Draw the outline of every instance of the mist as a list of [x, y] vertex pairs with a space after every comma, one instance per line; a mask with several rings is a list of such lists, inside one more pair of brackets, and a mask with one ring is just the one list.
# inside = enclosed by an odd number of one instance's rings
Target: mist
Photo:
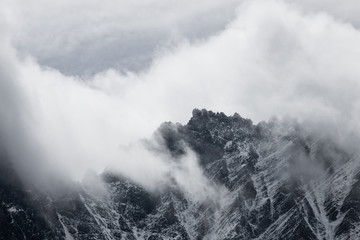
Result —
[[[178, 15], [171, 15], [177, 8], [162, 1], [153, 1], [156, 7], [143, 19], [137, 18], [135, 14], [140, 8], [140, 13], [149, 8], [137, 2], [121, 11], [108, 11], [112, 7], [104, 5], [100, 17], [91, 16], [98, 3], [94, 2], [73, 4], [65, 3], [50, 7], [49, 15], [44, 16], [36, 6], [22, 5], [21, 0], [13, 3], [2, 2], [4, 17], [1, 21], [0, 71], [0, 128], [2, 140], [13, 157], [20, 172], [27, 172], [29, 178], [42, 178], [54, 174], [80, 181], [88, 170], [100, 173], [110, 166], [117, 172], [150, 189], [154, 189], [167, 179], [172, 178], [192, 196], [196, 193], [213, 191], [202, 174], [195, 155], [190, 151], [179, 164], [175, 164], [168, 155], [152, 153], [138, 141], [145, 138], [150, 139], [153, 132], [166, 120], [185, 124], [189, 119], [193, 108], [205, 108], [230, 114], [235, 112], [256, 122], [269, 119], [273, 114], [280, 117], [291, 116], [308, 123], [320, 132], [326, 132], [333, 138], [346, 143], [359, 136], [360, 98], [360, 67], [360, 35], [356, 19], [346, 20], [331, 7], [319, 9], [311, 5], [294, 2], [257, 0], [253, 1], [234, 1], [201, 3], [205, 13], [199, 13], [200, 8], [188, 9], [188, 4], [179, 9]], [[150, 39], [162, 44], [152, 44], [147, 50], [125, 54], [120, 52], [109, 58], [108, 54], [118, 46], [126, 47], [128, 42], [141, 37], [140, 44]], [[126, 61], [133, 55], [140, 58], [145, 54], [147, 59], [138, 67], [132, 68]], [[90, 59], [86, 63], [78, 62], [82, 52], [90, 47], [94, 41], [100, 45], [85, 57]], [[66, 9], [71, 10], [71, 18], [61, 25], [55, 16], [61, 16]], [[118, 42], [128, 30], [134, 29], [135, 33], [128, 41]], [[147, 20], [164, 9], [173, 9], [152, 22]], [[210, 17], [219, 6], [223, 9], [217, 19]], [[205, 29], [202, 24], [208, 24], [207, 20], [197, 22], [198, 14], [211, 21]], [[198, 179], [199, 186], [190, 185], [185, 179]], [[115, 40], [108, 45], [101, 39], [114, 36]], [[72, 22], [85, 27], [81, 30], [73, 29]], [[146, 34], [147, 29], [157, 32], [156, 36]], [[132, 20], [128, 25], [121, 17]], [[77, 14], [72, 12], [79, 7], [81, 11]], [[188, 24], [182, 21], [189, 15]], [[24, 30], [28, 19], [30, 27]], [[174, 30], [179, 29], [180, 34], [173, 34]], [[355, 149], [356, 142], [350, 141]]]

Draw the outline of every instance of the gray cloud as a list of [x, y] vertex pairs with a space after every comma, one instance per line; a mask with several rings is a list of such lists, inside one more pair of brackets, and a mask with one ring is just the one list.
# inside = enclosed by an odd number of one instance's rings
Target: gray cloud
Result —
[[[256, 121], [267, 119], [273, 115], [283, 116], [289, 115], [318, 124], [326, 122], [328, 127], [324, 129], [339, 133], [336, 137], [346, 138], [351, 133], [357, 135], [360, 129], [358, 125], [360, 102], [360, 70], [357, 65], [360, 60], [360, 33], [353, 25], [339, 21], [329, 14], [303, 11], [296, 6], [279, 1], [246, 1], [238, 6], [234, 20], [225, 26], [225, 14], [208, 27], [208, 33], [218, 32], [199, 41], [186, 40], [186, 36], [194, 34], [196, 39], [209, 35], [197, 30], [205, 21], [198, 25], [196, 16], [209, 17], [219, 5], [229, 12], [232, 1], [224, 5], [217, 2], [205, 3], [206, 9], [192, 8], [190, 4], [179, 7], [158, 1], [149, 5], [137, 2], [114, 9], [109, 5], [100, 7], [98, 16], [92, 16], [98, 5], [95, 1], [89, 3], [89, 7], [77, 11], [78, 3], [66, 2], [51, 7], [48, 12], [42, 13], [49, 3], [41, 2], [42, 7], [25, 5], [18, 10], [9, 11], [16, 27], [10, 38], [37, 58], [52, 59], [58, 63], [66, 59], [77, 64], [75, 54], [79, 54], [79, 58], [99, 39], [105, 39], [102, 44], [86, 57], [108, 58], [102, 65], [97, 59], [80, 65], [86, 69], [93, 64], [108, 68], [109, 55], [123, 34], [135, 29], [137, 33], [123, 42], [125, 46], [134, 39], [139, 39], [139, 32], [145, 31], [145, 37], [138, 45], [150, 38], [146, 33], [161, 29], [154, 36], [155, 42], [177, 28], [187, 33], [168, 48], [164, 47], [153, 56], [147, 69], [136, 73], [111, 68], [86, 78], [65, 75], [58, 71], [41, 65], [29, 56], [15, 57], [15, 49], [8, 44], [2, 45], [0, 68], [5, 70], [1, 76], [1, 116], [14, 116], [18, 121], [1, 120], [1, 128], [9, 132], [14, 131], [13, 138], [24, 149], [42, 160], [42, 169], [53, 169], [79, 179], [89, 169], [100, 172], [109, 165], [138, 182], [150, 188], [164, 176], [171, 174], [178, 177], [178, 183], [191, 192], [181, 176], [190, 176], [202, 179], [197, 166], [193, 171], [186, 165], [195, 162], [185, 160], [182, 166], [174, 166], [163, 158], [155, 156], [133, 142], [148, 136], [165, 120], [187, 122], [194, 107], [223, 111], [229, 114], [237, 112]], [[22, 18], [29, 19], [29, 29], [24, 31]], [[149, 21], [159, 12], [165, 12], [158, 21]], [[31, 39], [30, 31], [45, 35]], [[71, 17], [59, 20], [66, 9]], [[147, 48], [138, 52], [148, 55]], [[90, 72], [100, 70], [95, 66]], [[180, 11], [173, 16], [175, 9]]]
[[89, 75], [105, 70], [110, 67], [122, 70], [140, 71], [146, 69], [150, 64], [158, 49], [165, 45], [171, 45], [184, 38], [196, 40], [205, 38], [223, 29], [226, 24], [234, 17], [234, 9], [240, 0], [210, 1], [199, 1], [195, 4], [189, 0], [180, 2], [159, 0], [145, 1], [109, 1], [105, 2], [80, 0], [74, 1], [65, 1], [57, 2], [39, 1], [35, 3], [19, 0], [9, 1], [8, 5], [13, 7], [13, 11], [16, 16], [19, 30], [18, 35], [13, 39], [22, 53], [28, 53], [36, 57], [39, 63], [55, 68], [68, 75], [74, 74]]
[[[109, 68], [113, 68], [123, 71], [144, 71], [150, 66], [159, 49], [175, 45], [184, 38], [194, 42], [205, 39], [223, 30], [228, 23], [234, 19], [236, 7], [245, 0], [207, 1], [198, 1], [196, 5], [189, 1], [178, 2], [161, 0], [143, 1], [108, 1], [104, 3], [83, 0], [55, 2], [39, 1], [35, 3], [21, 0], [10, 1], [4, 0], [6, 6], [15, 16], [18, 27], [17, 33], [14, 37], [14, 41], [22, 54], [29, 54], [35, 57], [40, 64], [55, 68], [68, 75], [91, 75]], [[354, 0], [348, 0], [339, 5], [337, 1], [309, 1], [287, 0], [287, 2], [294, 4], [304, 12], [315, 14], [322, 12], [329, 14], [337, 19], [351, 24], [358, 28], [360, 20], [358, 16], [360, 5]]]
[[341, 2], [341, 4], [335, 0], [319, 0], [315, 1], [307, 0], [287, 0], [287, 2], [297, 5], [303, 11], [315, 13], [324, 13], [332, 15], [335, 18], [343, 22], [349, 23], [353, 25], [354, 27], [359, 28], [360, 26], [360, 19], [359, 15], [360, 7], [360, 3], [355, 0], [346, 0]]

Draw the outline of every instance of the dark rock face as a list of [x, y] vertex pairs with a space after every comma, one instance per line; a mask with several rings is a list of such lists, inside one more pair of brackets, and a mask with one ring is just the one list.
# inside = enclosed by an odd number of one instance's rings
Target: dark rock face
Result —
[[54, 198], [46, 193], [31, 191], [20, 181], [4, 153], [0, 158], [0, 239], [147, 239], [151, 240], [170, 239], [319, 239], [360, 239], [360, 189], [359, 158], [350, 156], [330, 141], [318, 139], [305, 131], [297, 123], [285, 124], [274, 121], [268, 123], [262, 122], [255, 126], [250, 120], [241, 118], [238, 114], [231, 116], [204, 110], [194, 110], [192, 117], [187, 125], [163, 123], [155, 134], [176, 161], [187, 154], [188, 147], [198, 155], [200, 164], [205, 176], [219, 192], [218, 199], [207, 198], [202, 200], [192, 199], [173, 184], [156, 193], [149, 191], [125, 178], [108, 173], [102, 173], [101, 178], [108, 192], [104, 195], [99, 196], [89, 193], [84, 186], [76, 185], [59, 197]]
[[50, 206], [48, 201], [45, 196], [41, 194], [34, 196], [30, 194], [20, 180], [16, 177], [16, 173], [5, 155], [1, 153], [0, 162], [0, 238], [5, 240], [12, 239], [63, 239], [62, 234], [61, 227], [55, 219], [56, 213], [54, 207]]

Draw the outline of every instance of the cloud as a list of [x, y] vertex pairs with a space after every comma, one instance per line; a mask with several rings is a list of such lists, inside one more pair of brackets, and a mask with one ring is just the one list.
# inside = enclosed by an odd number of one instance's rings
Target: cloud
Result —
[[205, 38], [221, 30], [234, 16], [234, 9], [240, 0], [225, 0], [220, 2], [215, 0], [199, 1], [195, 4], [188, 0], [180, 2], [175, 1], [157, 0], [143, 1], [139, 0], [127, 1], [129, 0], [99, 2], [95, 0], [89, 1], [82, 0], [49, 2], [43, 0], [32, 3], [21, 0], [14, 0], [6, 3], [15, 15], [19, 33], [14, 37], [14, 41], [23, 54], [30, 53], [42, 64], [56, 68], [69, 75], [75, 74], [82, 75], [93, 74], [111, 67], [126, 70], [139, 71], [148, 68], [158, 48], [164, 45], [171, 45], [184, 37], [194, 40]]
[[[359, 73], [355, 63], [358, 58], [356, 43], [359, 37], [358, 31], [350, 25], [338, 22], [327, 14], [305, 15], [290, 6], [280, 2], [255, 1], [240, 6], [237, 19], [229, 25], [225, 31], [200, 44], [183, 44], [174, 51], [156, 59], [149, 71], [143, 74], [131, 75], [128, 82], [134, 82], [134, 91], [128, 91], [125, 97], [131, 99], [129, 102], [134, 102], [137, 95], [146, 96], [156, 93], [147, 104], [157, 106], [169, 101], [168, 112], [179, 111], [171, 104], [182, 98], [181, 108], [187, 106], [186, 112], [194, 106], [203, 106], [230, 113], [237, 110], [245, 115], [258, 120], [265, 119], [274, 114], [280, 115], [289, 114], [303, 118], [313, 116], [325, 117], [340, 116], [348, 117], [357, 98], [358, 80]], [[95, 81], [95, 85], [110, 94], [116, 95], [120, 85], [127, 81], [121, 75], [122, 80]]]
[[317, 13], [321, 12], [329, 14], [341, 21], [349, 23], [353, 25], [354, 27], [359, 28], [360, 26], [360, 16], [359, 18], [360, 5], [358, 1], [354, 0], [347, 0], [342, 2], [344, 3], [340, 5], [337, 1], [333, 0], [320, 0], [316, 1], [306, 0], [289, 0], [286, 2], [291, 3], [296, 5], [304, 11], [308, 12]]
[[[242, 0], [227, 0], [219, 1], [213, 0], [192, 2], [188, 0], [181, 2], [161, 0], [142, 1], [138, 0], [128, 1], [129, 0], [99, 2], [95, 0], [89, 1], [82, 0], [54, 2], [40, 0], [35, 3], [22, 0], [3, 0], [3, 7], [12, 13], [17, 24], [17, 32], [13, 37], [18, 49], [21, 54], [29, 54], [36, 58], [40, 64], [55, 68], [68, 75], [92, 75], [100, 71], [104, 71], [110, 67], [126, 71], [142, 71], [148, 69], [160, 48], [173, 46], [183, 39], [188, 39], [194, 42], [205, 39], [214, 34], [223, 30], [228, 23], [234, 19], [236, 7], [246, 1]], [[357, 28], [360, 22], [359, 15], [360, 5], [354, 0], [346, 0], [340, 5], [334, 0], [309, 1], [287, 0], [287, 3], [294, 4], [304, 12], [316, 14], [321, 11], [333, 16], [339, 20], [353, 24]]]
[[[69, 175], [79, 180], [88, 169], [100, 172], [110, 165], [133, 180], [149, 187], [156, 185], [161, 177], [172, 174], [183, 187], [188, 188], [180, 176], [201, 176], [196, 167], [192, 173], [186, 159], [180, 169], [162, 158], [157, 158], [141, 147], [130, 147], [139, 139], [148, 137], [163, 121], [186, 122], [189, 118], [193, 108], [206, 108], [231, 114], [237, 112], [256, 121], [266, 120], [273, 115], [283, 116], [290, 115], [300, 119], [321, 123], [328, 123], [330, 129], [345, 138], [351, 133], [357, 135], [360, 129], [358, 125], [360, 102], [360, 70], [357, 65], [360, 59], [360, 33], [353, 25], [339, 21], [329, 14], [303, 12], [298, 6], [279, 1], [257, 1], [244, 1], [238, 6], [235, 19], [220, 31], [200, 41], [182, 40], [168, 48], [164, 48], [156, 55], [148, 69], [138, 72], [126, 72], [113, 68], [88, 77], [68, 76], [54, 69], [42, 66], [30, 56], [16, 57], [14, 48], [8, 43], [2, 45], [1, 58], [0, 109], [2, 118], [0, 127], [7, 137], [11, 136], [11, 150], [23, 149], [27, 169], [36, 175], [40, 170], [52, 172], [55, 168], [60, 174]], [[138, 32], [159, 29], [166, 31], [184, 24], [186, 31], [194, 31], [198, 28], [196, 16], [210, 16], [219, 3], [211, 1], [204, 11], [189, 4], [182, 5], [177, 16], [170, 15], [178, 6], [173, 7], [160, 1], [148, 5], [138, 1], [114, 10], [110, 5], [100, 6], [99, 17], [93, 15], [97, 5], [93, 0], [77, 13], [75, 9], [81, 2], [64, 2], [44, 13], [37, 12], [49, 5], [37, 9], [38, 5], [29, 6], [25, 4], [19, 11], [10, 12], [15, 24], [21, 21], [20, 13], [29, 20], [29, 31], [36, 30], [31, 36], [27, 31], [16, 33], [22, 26], [9, 33], [9, 39], [20, 38], [26, 46], [38, 56], [56, 56], [64, 51], [74, 57], [83, 42], [91, 43], [92, 39], [104, 39], [103, 47], [107, 45], [106, 37], [122, 38], [116, 33], [134, 29]], [[165, 14], [155, 23], [148, 20], [166, 9]], [[117, 17], [121, 12], [132, 8], [123, 21]], [[64, 10], [69, 10], [71, 17], [59, 21]], [[44, 30], [45, 36], [30, 38]], [[65, 42], [69, 35], [73, 42]], [[156, 8], [151, 12], [145, 12], [150, 8]], [[184, 19], [190, 15], [188, 24]], [[144, 14], [144, 18], [138, 18], [139, 14]], [[200, 32], [197, 37], [206, 36]], [[193, 23], [196, 27], [186, 26]], [[194, 159], [190, 153], [188, 159]], [[133, 37], [138, 39], [138, 33]]]

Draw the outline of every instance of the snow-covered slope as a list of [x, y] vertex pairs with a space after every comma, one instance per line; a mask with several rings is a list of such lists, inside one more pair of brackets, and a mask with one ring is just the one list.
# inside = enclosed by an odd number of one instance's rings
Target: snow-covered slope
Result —
[[198, 156], [204, 174], [218, 194], [199, 199], [190, 197], [175, 185], [163, 186], [158, 192], [151, 192], [123, 177], [104, 172], [100, 177], [108, 190], [106, 194], [94, 195], [86, 186], [76, 185], [55, 198], [43, 192], [29, 191], [16, 176], [5, 156], [1, 156], [0, 175], [0, 239], [198, 239], [360, 239], [360, 157], [348, 154], [330, 140], [317, 138], [315, 134], [304, 130], [300, 124], [274, 121], [255, 125], [249, 120], [241, 118], [237, 113], [232, 116], [204, 110], [195, 110], [189, 122], [186, 126], [166, 122], [160, 126], [156, 134], [175, 161], [186, 153], [186, 147], [192, 149]]

